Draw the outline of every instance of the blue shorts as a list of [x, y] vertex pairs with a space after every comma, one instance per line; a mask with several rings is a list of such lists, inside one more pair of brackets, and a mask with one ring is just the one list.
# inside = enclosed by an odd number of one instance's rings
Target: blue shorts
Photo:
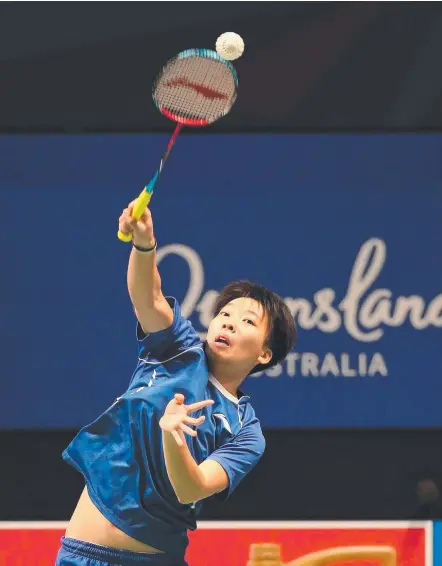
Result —
[[153, 553], [135, 552], [98, 545], [70, 538], [62, 537], [62, 545], [58, 553], [55, 566], [110, 566], [114, 565], [123, 566], [141, 566], [145, 564], [151, 566], [187, 566], [185, 560], [178, 556], [174, 556], [168, 553]]

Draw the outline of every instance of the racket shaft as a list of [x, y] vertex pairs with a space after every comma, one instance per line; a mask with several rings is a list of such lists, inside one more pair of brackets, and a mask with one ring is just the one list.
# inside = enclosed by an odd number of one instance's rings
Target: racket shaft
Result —
[[[153, 192], [155, 186], [166, 161], [173, 146], [179, 134], [182, 127], [182, 124], [177, 124], [175, 129], [172, 135], [162, 159], [159, 167], [151, 181], [149, 183], [142, 191], [135, 202], [131, 216], [138, 221], [142, 216], [147, 206], [149, 205]], [[130, 242], [132, 239], [132, 234], [125, 234], [119, 231], [118, 236], [119, 239], [124, 242]]]
[[181, 130], [182, 126], [182, 125], [178, 123], [172, 135], [167, 147], [160, 164], [159, 172], [161, 172], [167, 159], [172, 148]]

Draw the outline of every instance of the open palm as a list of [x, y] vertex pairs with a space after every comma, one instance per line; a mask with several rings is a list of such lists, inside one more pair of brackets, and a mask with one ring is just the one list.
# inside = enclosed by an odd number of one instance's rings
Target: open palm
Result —
[[198, 402], [188, 405], [184, 405], [184, 396], [181, 394], [175, 394], [174, 398], [168, 404], [162, 417], [159, 422], [161, 429], [172, 434], [179, 446], [183, 446], [183, 432], [193, 437], [197, 436], [197, 431], [193, 429], [188, 425], [198, 426], [204, 422], [206, 416], [201, 416], [197, 418], [189, 416], [189, 414], [212, 404], [214, 401], [210, 399]]

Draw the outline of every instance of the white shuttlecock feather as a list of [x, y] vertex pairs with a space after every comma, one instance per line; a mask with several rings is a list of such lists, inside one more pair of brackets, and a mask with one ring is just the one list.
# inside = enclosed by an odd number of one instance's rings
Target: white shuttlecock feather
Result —
[[230, 61], [239, 58], [243, 54], [244, 50], [244, 42], [242, 38], [237, 34], [233, 32], [226, 32], [219, 36], [216, 42], [216, 50], [219, 55], [225, 59]]

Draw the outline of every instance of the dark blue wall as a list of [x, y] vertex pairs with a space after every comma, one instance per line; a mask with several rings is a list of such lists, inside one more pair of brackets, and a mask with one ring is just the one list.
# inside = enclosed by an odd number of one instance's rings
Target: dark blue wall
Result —
[[[233, 278], [248, 277], [272, 288], [288, 299], [300, 327], [299, 345], [287, 362], [269, 374], [249, 379], [246, 386], [265, 427], [328, 426], [441, 426], [442, 298], [441, 228], [442, 206], [442, 135], [224, 135], [196, 134], [179, 139], [152, 202], [165, 293], [177, 296], [199, 332], [206, 331], [211, 302], [223, 285]], [[124, 390], [136, 362], [134, 320], [124, 281], [129, 247], [116, 240], [117, 218], [127, 202], [136, 196], [155, 168], [168, 137], [163, 135], [91, 136], [0, 136], [0, 190], [2, 227], [1, 336], [1, 366], [0, 427], [78, 427], [95, 417]]]

